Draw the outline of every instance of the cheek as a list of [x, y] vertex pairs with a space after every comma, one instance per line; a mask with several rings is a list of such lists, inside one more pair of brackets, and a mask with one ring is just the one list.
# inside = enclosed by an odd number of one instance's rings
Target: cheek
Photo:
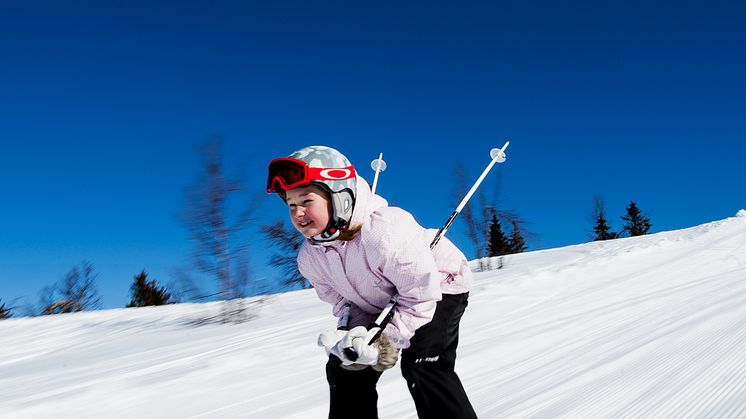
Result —
[[330, 217], [330, 213], [329, 209], [324, 206], [320, 205], [321, 206], [316, 207], [314, 212], [314, 216], [318, 219], [328, 220]]

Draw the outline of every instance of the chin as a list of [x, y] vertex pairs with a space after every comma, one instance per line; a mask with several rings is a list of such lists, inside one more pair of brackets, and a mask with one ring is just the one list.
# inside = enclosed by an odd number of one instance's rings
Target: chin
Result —
[[298, 228], [296, 228], [297, 231], [307, 238], [310, 238], [318, 234], [320, 233], [314, 229], [310, 230], [305, 230]]
[[318, 231], [313, 230], [302, 234], [307, 238], [311, 238], [321, 233], [322, 232]]

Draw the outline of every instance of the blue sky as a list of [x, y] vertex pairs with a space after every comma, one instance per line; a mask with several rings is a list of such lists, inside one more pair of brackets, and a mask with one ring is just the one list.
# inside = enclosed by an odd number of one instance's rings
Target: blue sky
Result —
[[[507, 162], [491, 175], [500, 178], [502, 204], [522, 216], [537, 235], [532, 250], [586, 242], [593, 194], [602, 194], [615, 229], [630, 199], [652, 218], [654, 231], [683, 228], [731, 216], [745, 206], [743, 156], [746, 151], [746, 6], [740, 2], [603, 2], [389, 2], [361, 5], [348, 2], [27, 2], [5, 3], [0, 20], [0, 191], [0, 299], [35, 302], [39, 289], [60, 279], [74, 265], [86, 259], [96, 266], [104, 308], [124, 306], [133, 276], [143, 268], [161, 282], [171, 282], [175, 268], [188, 265], [191, 245], [176, 216], [183, 206], [184, 188], [194, 182], [200, 166], [195, 146], [215, 135], [223, 136], [228, 172], [247, 184], [247, 197], [262, 192], [267, 161], [306, 145], [323, 144], [340, 149], [372, 180], [369, 162], [382, 151], [390, 168], [380, 179], [379, 192], [393, 204], [411, 211], [424, 226], [438, 228], [453, 210], [453, 166], [465, 164], [474, 180], [489, 160], [489, 150], [511, 139]], [[265, 243], [255, 231], [259, 225], [286, 216], [276, 198], [261, 195], [262, 205], [252, 231], [254, 273], [272, 279], [278, 275], [265, 266]], [[470, 255], [474, 255], [458, 222], [448, 235]]]

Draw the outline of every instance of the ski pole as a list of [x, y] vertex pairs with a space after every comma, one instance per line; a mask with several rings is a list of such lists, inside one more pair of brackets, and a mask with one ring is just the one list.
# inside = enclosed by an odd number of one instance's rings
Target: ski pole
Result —
[[375, 175], [373, 183], [371, 190], [372, 193], [375, 193], [379, 176], [379, 173], [385, 171], [387, 167], [386, 163], [382, 158], [382, 151], [379, 155], [378, 159], [373, 160], [371, 163], [371, 168], [375, 171]]
[[490, 153], [492, 159], [473, 186], [471, 188], [467, 194], [462, 200], [459, 205], [446, 222], [438, 232], [430, 246], [432, 250], [440, 239], [448, 230], [455, 219], [460, 213], [488, 173], [497, 162], [501, 163], [505, 161], [506, 159], [505, 151], [509, 145], [509, 141], [506, 142], [501, 149], [493, 148]]
[[[459, 214], [488, 173], [496, 163], [502, 163], [506, 161], [506, 156], [505, 151], [510, 143], [507, 140], [501, 149], [493, 148], [490, 153], [492, 159], [475, 183], [446, 222], [437, 233], [430, 245], [430, 249], [433, 250]], [[389, 302], [374, 322], [369, 325], [367, 329], [372, 330], [378, 327], [378, 331], [365, 343], [369, 345], [376, 341], [393, 316], [393, 310], [398, 299], [398, 294], [394, 294]], [[358, 354], [351, 348], [344, 348], [345, 354], [349, 360], [354, 361], [358, 359]]]
[[[371, 189], [371, 193], [375, 193], [380, 172], [386, 171], [387, 166], [386, 162], [382, 158], [382, 151], [378, 158], [373, 160], [371, 163], [371, 167], [375, 172], [374, 180]], [[343, 308], [343, 312], [337, 327], [338, 330], [348, 330], [349, 326], [349, 319], [351, 306], [351, 302], [346, 302]]]

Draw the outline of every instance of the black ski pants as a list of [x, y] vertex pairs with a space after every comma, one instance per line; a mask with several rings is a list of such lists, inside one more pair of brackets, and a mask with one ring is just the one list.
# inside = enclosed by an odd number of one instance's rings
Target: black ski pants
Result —
[[[468, 293], [454, 295], [444, 295], [438, 304], [432, 321], [418, 329], [410, 342], [410, 347], [401, 352], [401, 369], [416, 406], [418, 417], [422, 419], [439, 418], [457, 419], [466, 418], [477, 418], [460, 380], [454, 370], [459, 331], [459, 323], [468, 303]], [[327, 379], [330, 387], [330, 419], [355, 417], [360, 419], [377, 418], [377, 398], [376, 384], [381, 374], [370, 368], [358, 371], [348, 371], [330, 361], [326, 366]]]

